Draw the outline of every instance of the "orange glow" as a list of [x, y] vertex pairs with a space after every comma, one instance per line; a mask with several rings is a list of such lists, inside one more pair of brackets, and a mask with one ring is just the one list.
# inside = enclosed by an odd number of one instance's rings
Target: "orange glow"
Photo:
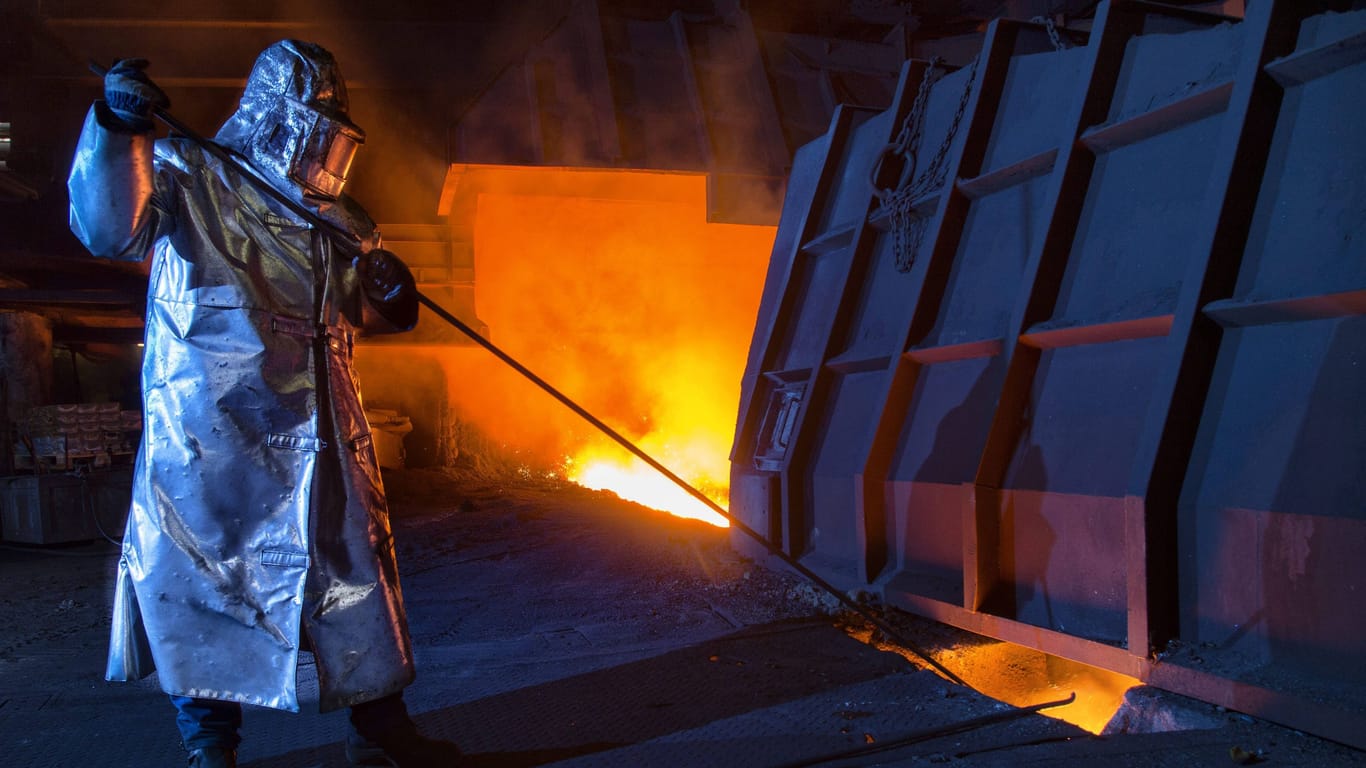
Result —
[[[1030, 655], [1044, 658], [1032, 666], [1021, 666], [1018, 661], [1001, 659], [1007, 665], [996, 673], [968, 679], [984, 693], [1019, 708], [1067, 698], [1073, 692], [1077, 699], [1071, 704], [1044, 710], [1039, 714], [1065, 721], [1094, 734], [1099, 734], [1111, 720], [1122, 703], [1125, 691], [1141, 682], [1127, 676], [1055, 657], [1048, 657], [1036, 651], [1029, 651]], [[1005, 655], [1014, 656], [1024, 649], [1002, 643], [997, 645], [1009, 648]]]
[[[484, 170], [473, 222], [477, 313], [497, 345], [724, 507], [729, 477], [729, 455], [743, 372], [775, 228], [706, 223], [705, 178], [701, 175], [522, 168]], [[712, 510], [633, 457], [560, 404], [487, 355], [458, 354], [445, 361], [452, 401], [460, 419], [536, 470], [548, 468], [588, 487], [605, 489], [654, 508], [725, 524]]]
[[[694, 518], [722, 527], [729, 527], [729, 522], [724, 517], [647, 464], [615, 446], [587, 448], [566, 462], [566, 478], [588, 488], [611, 491], [623, 498], [682, 517]], [[716, 448], [714, 441], [702, 436], [692, 457], [663, 445], [662, 449], [638, 443], [644, 451], [706, 495], [724, 509], [728, 507], [728, 467], [716, 467]]]
[[[1039, 714], [1068, 722], [1093, 734], [1099, 734], [1114, 716], [1129, 688], [1141, 684], [1136, 678], [1082, 664], [1009, 643], [985, 640], [981, 643], [945, 649], [934, 654], [936, 660], [959, 676], [976, 690], [988, 696], [1016, 707], [1025, 707], [1065, 699], [1073, 692], [1077, 699], [1071, 704], [1042, 710]], [[919, 666], [926, 666], [920, 658], [894, 645], [878, 643], [879, 649], [898, 653]], [[850, 633], [866, 642], [871, 633], [867, 629]]]

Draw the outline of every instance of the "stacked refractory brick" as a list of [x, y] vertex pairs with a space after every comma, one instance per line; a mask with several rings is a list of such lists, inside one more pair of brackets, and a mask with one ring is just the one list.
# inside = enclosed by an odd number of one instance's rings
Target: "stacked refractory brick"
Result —
[[83, 465], [99, 467], [131, 462], [141, 428], [141, 413], [134, 410], [122, 410], [117, 402], [100, 402], [48, 405], [31, 408], [24, 418], [14, 450], [17, 468], [36, 470], [67, 470]]

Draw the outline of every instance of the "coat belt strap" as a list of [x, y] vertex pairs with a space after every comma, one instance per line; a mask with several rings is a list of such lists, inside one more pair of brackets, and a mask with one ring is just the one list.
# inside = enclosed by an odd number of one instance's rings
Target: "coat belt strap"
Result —
[[316, 325], [311, 321], [305, 319], [279, 315], [271, 315], [271, 329], [274, 333], [312, 338], [316, 336]]
[[349, 355], [354, 351], [354, 333], [339, 326], [321, 326], [309, 320], [281, 315], [271, 315], [271, 328], [274, 333], [311, 338], [326, 338], [329, 347], [334, 351]]

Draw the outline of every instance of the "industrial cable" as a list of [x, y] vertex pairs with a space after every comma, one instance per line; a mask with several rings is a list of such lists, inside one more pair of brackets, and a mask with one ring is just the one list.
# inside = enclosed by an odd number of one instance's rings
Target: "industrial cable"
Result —
[[122, 539], [115, 539], [108, 534], [100, 520], [98, 506], [95, 502], [90, 488], [88, 471], [77, 470], [69, 473], [80, 481], [80, 495], [83, 508], [88, 511], [97, 530], [104, 539], [117, 547], [121, 548], [123, 543]]
[[[746, 535], [809, 581], [835, 597], [841, 604], [873, 625], [889, 639], [921, 659], [950, 682], [972, 689], [969, 684], [868, 608], [853, 599], [739, 519], [628, 439], [424, 294], [417, 290], [417, 300], [439, 317], [481, 346], [637, 457], [732, 524], [737, 530]], [[202, 148], [228, 167], [240, 173], [255, 186], [328, 236], [340, 247], [349, 252], [359, 251], [359, 245], [353, 238], [299, 202], [294, 200], [248, 169], [227, 150], [204, 137], [160, 107], [153, 107], [153, 114], [174, 131]], [[107, 69], [91, 61], [88, 68], [102, 76]]]

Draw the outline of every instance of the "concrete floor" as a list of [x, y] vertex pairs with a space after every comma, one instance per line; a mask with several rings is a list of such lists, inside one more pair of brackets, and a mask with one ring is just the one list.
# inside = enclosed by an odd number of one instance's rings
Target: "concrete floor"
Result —
[[[826, 611], [829, 601], [795, 578], [735, 554], [724, 531], [699, 523], [674, 519], [603, 494], [547, 483], [411, 470], [386, 475], [420, 677], [406, 697], [424, 731], [460, 742], [474, 766], [731, 766], [744, 767], [957, 765], [962, 766], [1226, 766], [1256, 762], [1287, 766], [1366, 765], [1365, 753], [1194, 702], [1151, 704], [1196, 713], [1194, 730], [1095, 737], [1061, 720], [1026, 714], [937, 676], [899, 654], [876, 649]], [[170, 707], [153, 678], [134, 685], [102, 681], [115, 548], [103, 542], [58, 548], [0, 547], [0, 766], [179, 766], [184, 762]], [[302, 714], [248, 709], [240, 760], [253, 768], [343, 767], [344, 713], [316, 714], [316, 679], [308, 660], [299, 668]], [[902, 624], [934, 644], [953, 634], [903, 616]]]

